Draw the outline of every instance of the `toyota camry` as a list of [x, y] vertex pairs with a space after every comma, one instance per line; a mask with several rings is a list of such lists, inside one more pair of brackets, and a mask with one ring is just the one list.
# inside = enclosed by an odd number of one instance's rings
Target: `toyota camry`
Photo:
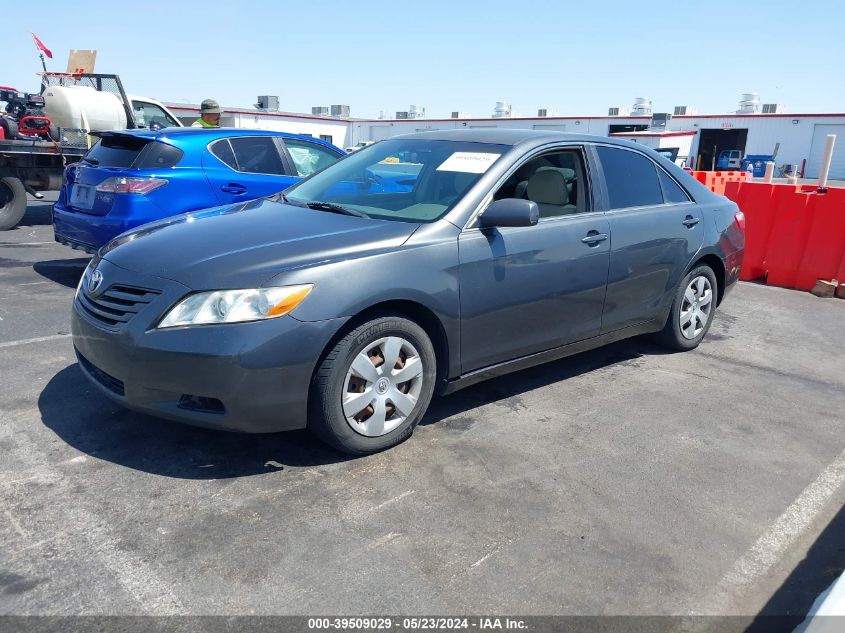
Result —
[[542, 131], [497, 129], [429, 132], [396, 137], [363, 148], [274, 197], [181, 215], [144, 226], [112, 240], [92, 259], [81, 280], [73, 306], [73, 338], [81, 369], [102, 392], [128, 408], [194, 425], [246, 432], [272, 432], [306, 427], [333, 446], [356, 455], [382, 450], [409, 437], [435, 394], [445, 394], [482, 380], [637, 335], [651, 334], [672, 350], [693, 350], [705, 336], [721, 301], [737, 280], [744, 247], [744, 217], [734, 203], [708, 190], [665, 158], [641, 145], [619, 140]]

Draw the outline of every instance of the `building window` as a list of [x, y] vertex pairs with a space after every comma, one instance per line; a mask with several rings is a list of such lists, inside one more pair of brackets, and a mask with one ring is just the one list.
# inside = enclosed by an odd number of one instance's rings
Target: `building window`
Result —
[[326, 135], [320, 134], [322, 135], [319, 135], [320, 140], [330, 143], [333, 143], [333, 137], [330, 135]]

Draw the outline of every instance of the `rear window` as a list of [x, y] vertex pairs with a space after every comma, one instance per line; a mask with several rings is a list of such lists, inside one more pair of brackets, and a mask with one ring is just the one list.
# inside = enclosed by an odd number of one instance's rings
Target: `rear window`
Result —
[[110, 167], [131, 167], [149, 141], [128, 136], [104, 137], [90, 149], [85, 158], [96, 162], [99, 166]]
[[131, 137], [107, 137], [100, 140], [87, 154], [85, 158], [95, 160], [99, 166], [108, 167], [118, 167], [144, 169], [173, 167], [183, 158], [183, 152], [175, 147], [161, 142]]

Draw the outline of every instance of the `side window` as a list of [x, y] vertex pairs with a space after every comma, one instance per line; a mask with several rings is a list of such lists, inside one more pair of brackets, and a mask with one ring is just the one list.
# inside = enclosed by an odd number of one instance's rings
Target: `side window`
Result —
[[274, 137], [234, 137], [229, 139], [237, 164], [237, 168], [239, 172], [284, 175], [284, 171], [282, 161], [273, 138]]
[[541, 218], [568, 215], [590, 211], [584, 165], [581, 152], [575, 149], [549, 153], [530, 160], [519, 167], [494, 195], [494, 199], [511, 198], [520, 198], [532, 200], [538, 204]]
[[210, 151], [219, 159], [234, 170], [238, 169], [233, 150], [228, 139], [222, 139], [214, 142], [210, 147]]
[[690, 199], [686, 192], [676, 183], [674, 179], [670, 176], [662, 169], [658, 169], [659, 176], [663, 191], [664, 198], [666, 203], [681, 203], [690, 201]]
[[160, 107], [152, 103], [139, 101], [132, 101], [133, 111], [137, 126], [150, 128], [155, 126], [160, 128], [173, 127], [178, 127], [178, 123]]
[[597, 146], [597, 151], [601, 162], [609, 197], [610, 209], [619, 209], [633, 207], [659, 205], [663, 203], [663, 197], [655, 166], [651, 160], [637, 152], [603, 146]]
[[182, 151], [175, 147], [159, 141], [155, 141], [148, 144], [134, 165], [137, 168], [161, 168], [172, 167], [178, 164], [184, 155]]
[[284, 143], [293, 162], [298, 176], [305, 177], [314, 173], [333, 163], [341, 157], [338, 154], [321, 145], [293, 139], [285, 139]]

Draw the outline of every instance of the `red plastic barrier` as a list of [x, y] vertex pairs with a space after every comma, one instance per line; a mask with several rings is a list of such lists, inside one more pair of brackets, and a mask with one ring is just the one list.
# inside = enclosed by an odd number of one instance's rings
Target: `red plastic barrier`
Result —
[[832, 188], [826, 193], [817, 193], [815, 189], [783, 184], [770, 185], [758, 182], [727, 182], [725, 195], [736, 203], [746, 215], [746, 249], [740, 278], [744, 280], [756, 279], [765, 276], [771, 285], [810, 290], [818, 279], [838, 279], [845, 282], [845, 189]]
[[818, 279], [828, 279], [836, 278], [841, 282], [845, 281], [841, 275], [840, 267], [845, 261], [845, 189], [831, 188], [824, 194], [813, 193], [809, 195], [812, 215], [806, 248], [798, 268], [795, 288], [811, 289]]
[[746, 180], [747, 176], [746, 172], [738, 171], [693, 171], [689, 173], [705, 186], [720, 195], [725, 195], [726, 185], [735, 182], [741, 182]]
[[737, 181], [726, 184], [725, 195], [736, 203], [746, 216], [746, 244], [742, 267], [740, 273], [740, 279], [747, 281], [765, 277], [766, 273], [765, 261], [767, 249], [775, 218], [775, 210], [773, 202], [775, 187], [761, 183], [748, 183]]
[[842, 284], [845, 280], [845, 252], [844, 252], [837, 272], [836, 279]]
[[[776, 187], [775, 198], [775, 221], [769, 241], [764, 264], [767, 270], [767, 283], [773, 285], [794, 288], [798, 287], [798, 270], [808, 244], [808, 240], [816, 201], [814, 195], [802, 192], [796, 185], [781, 185]], [[810, 289], [815, 282], [810, 287], [801, 289]]]

